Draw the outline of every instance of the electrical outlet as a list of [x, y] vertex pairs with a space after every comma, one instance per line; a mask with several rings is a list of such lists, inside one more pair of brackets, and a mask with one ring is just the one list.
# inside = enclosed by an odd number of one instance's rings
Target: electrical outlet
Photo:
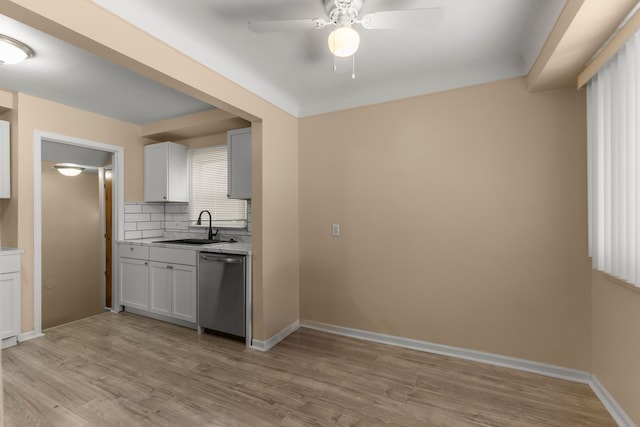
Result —
[[332, 235], [335, 236], [340, 236], [340, 228], [339, 224], [333, 224], [332, 227]]

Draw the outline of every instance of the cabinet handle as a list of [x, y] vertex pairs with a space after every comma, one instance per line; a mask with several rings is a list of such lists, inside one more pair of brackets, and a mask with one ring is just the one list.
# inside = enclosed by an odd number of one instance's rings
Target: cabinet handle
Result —
[[208, 257], [204, 255], [201, 255], [201, 259], [202, 259], [206, 261], [211, 261], [216, 262], [233, 264], [234, 263], [242, 263], [243, 261], [242, 259], [238, 258], [224, 258], [212, 257]]
[[167, 269], [173, 269], [173, 266], [169, 265], [168, 264]]
[[135, 249], [132, 247], [128, 248], [132, 251]]
[[165, 200], [168, 198], [165, 196], [163, 196], [163, 199]]
[[145, 261], [144, 264], [145, 265], [149, 265], [149, 263]]

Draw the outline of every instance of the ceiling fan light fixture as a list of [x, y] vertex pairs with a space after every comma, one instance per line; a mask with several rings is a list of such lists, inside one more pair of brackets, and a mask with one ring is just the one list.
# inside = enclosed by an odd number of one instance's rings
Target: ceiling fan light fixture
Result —
[[358, 50], [360, 39], [358, 32], [349, 26], [339, 26], [329, 34], [328, 41], [329, 49], [334, 56], [343, 58], [351, 56]]
[[0, 65], [5, 64], [16, 64], [21, 62], [28, 58], [34, 56], [34, 52], [30, 47], [16, 39], [0, 34]]
[[64, 164], [58, 164], [54, 165], [54, 167], [59, 173], [65, 176], [76, 176], [83, 172], [84, 168], [76, 165]]

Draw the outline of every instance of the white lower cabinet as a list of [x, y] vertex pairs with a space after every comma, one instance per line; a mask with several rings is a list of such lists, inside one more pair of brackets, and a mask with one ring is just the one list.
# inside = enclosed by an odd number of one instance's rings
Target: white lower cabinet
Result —
[[20, 279], [20, 273], [9, 273], [7, 274], [0, 274], [0, 311], [1, 315], [0, 324], [0, 336], [2, 340], [2, 347], [5, 348], [16, 344], [19, 331]]
[[9, 255], [0, 255], [0, 338], [2, 341], [2, 348], [4, 348], [16, 345], [18, 336], [20, 331], [20, 254], [13, 254]]
[[125, 258], [119, 257], [119, 276], [121, 304], [125, 306], [142, 310], [149, 310], [149, 265], [148, 261], [136, 259]]
[[176, 264], [169, 264], [157, 262], [150, 262], [151, 280], [151, 295], [150, 293], [151, 304], [150, 311], [157, 314], [168, 316], [190, 322], [196, 322], [196, 291], [197, 287], [196, 274], [196, 267]]
[[[139, 311], [146, 312], [161, 316], [167, 320], [174, 319], [194, 324], [197, 320], [197, 287], [196, 252], [191, 250], [151, 247], [151, 248], [133, 245], [119, 244], [121, 299], [121, 304], [126, 307], [133, 308]], [[126, 257], [139, 256], [144, 259], [133, 259]], [[172, 263], [173, 259], [184, 264]]]
[[156, 262], [150, 262], [150, 311], [153, 313], [159, 314], [167, 316], [171, 316], [172, 300], [172, 293], [173, 273], [170, 265]]
[[197, 320], [197, 279], [195, 266], [175, 265], [172, 270], [173, 274], [173, 294], [172, 309], [171, 313], [172, 317], [186, 321], [195, 323]]

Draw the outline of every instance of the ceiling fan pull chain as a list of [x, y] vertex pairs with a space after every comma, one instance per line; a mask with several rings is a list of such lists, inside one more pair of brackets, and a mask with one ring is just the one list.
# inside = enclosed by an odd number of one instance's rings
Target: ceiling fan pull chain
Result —
[[[333, 72], [335, 73], [337, 69], [336, 64], [336, 56], [337, 55], [333, 54]], [[335, 37], [333, 40], [333, 50], [335, 53]]]
[[355, 52], [352, 56], [352, 79], [355, 79]]

